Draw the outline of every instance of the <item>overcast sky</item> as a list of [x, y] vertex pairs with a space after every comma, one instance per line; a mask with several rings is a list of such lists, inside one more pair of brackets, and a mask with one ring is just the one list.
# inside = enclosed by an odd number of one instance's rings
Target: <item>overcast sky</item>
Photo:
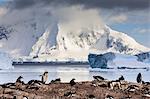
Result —
[[150, 47], [150, 0], [0, 0], [1, 2], [6, 1], [11, 1], [10, 8], [13, 9], [17, 9], [19, 10], [28, 8], [38, 4], [40, 4], [44, 6], [57, 6], [61, 7], [65, 6], [82, 5], [84, 9], [96, 9], [100, 11], [101, 15], [101, 17], [107, 25], [116, 30], [124, 32], [133, 37], [139, 42], [144, 45], [148, 47]]

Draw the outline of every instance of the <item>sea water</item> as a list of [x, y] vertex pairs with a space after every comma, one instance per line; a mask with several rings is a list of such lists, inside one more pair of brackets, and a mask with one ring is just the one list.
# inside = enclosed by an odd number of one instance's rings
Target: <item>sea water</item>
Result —
[[89, 81], [93, 80], [93, 76], [95, 75], [99, 75], [109, 80], [113, 80], [118, 79], [122, 74], [127, 81], [136, 82], [136, 79], [137, 75], [139, 72], [142, 73], [143, 80], [146, 81], [150, 81], [150, 71], [145, 69], [101, 69], [98, 71], [89, 71], [89, 66], [87, 65], [64, 65], [60, 66], [55, 65], [51, 66], [44, 65], [38, 66], [34, 66], [30, 65], [30, 66], [21, 65], [19, 66], [14, 66], [14, 69], [4, 70], [0, 70], [0, 84], [11, 82], [15, 82], [16, 80], [19, 76], [23, 76], [23, 81], [26, 82], [27, 82], [32, 79], [39, 80], [42, 78], [38, 75], [41, 75], [44, 71], [48, 71], [49, 73], [48, 82], [57, 78], [61, 78], [61, 81], [64, 82], [68, 82], [73, 78], [75, 78], [77, 82], [78, 81]]

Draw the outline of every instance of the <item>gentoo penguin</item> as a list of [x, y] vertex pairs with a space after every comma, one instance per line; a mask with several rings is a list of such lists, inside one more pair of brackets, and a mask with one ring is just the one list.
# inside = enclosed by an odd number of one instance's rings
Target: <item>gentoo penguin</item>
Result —
[[60, 83], [61, 81], [61, 79], [59, 78], [56, 79], [51, 81], [51, 83]]
[[28, 99], [28, 97], [27, 96], [23, 96], [23, 99]]
[[45, 84], [48, 79], [48, 71], [46, 71], [41, 75], [39, 75], [43, 77], [41, 79], [42, 83], [44, 83]]
[[39, 88], [43, 83], [42, 81], [38, 80], [30, 80], [27, 84], [26, 89], [33, 89], [38, 90]]
[[73, 86], [76, 84], [74, 80], [76, 80], [74, 78], [70, 81], [70, 85]]
[[136, 85], [131, 85], [127, 87], [129, 88], [125, 89], [130, 92], [134, 92], [135, 90], [139, 90], [139, 87]]
[[65, 97], [70, 97], [74, 96], [76, 92], [69, 91], [65, 93], [64, 94]]
[[142, 76], [140, 72], [137, 76], [137, 80], [136, 78], [137, 82], [138, 83], [142, 83]]
[[24, 82], [20, 80], [24, 77], [20, 76], [19, 76], [16, 81], [15, 84], [17, 89], [21, 89], [23, 84], [24, 84]]
[[58, 78], [54, 80], [57, 82], [60, 82], [61, 80], [62, 79]]
[[121, 81], [125, 80], [123, 76], [121, 74], [121, 78], [120, 76], [119, 81]]
[[88, 99], [96, 99], [96, 97], [95, 96], [91, 94], [91, 95], [88, 96]]
[[21, 79], [24, 77], [20, 76], [19, 76], [16, 81], [17, 82], [18, 82], [22, 83]]
[[17, 97], [15, 96], [13, 96], [13, 99], [17, 99]]
[[38, 80], [31, 80], [26, 84], [29, 85], [36, 85], [34, 84], [42, 85], [42, 81]]
[[119, 89], [121, 89], [121, 84], [119, 80], [115, 80], [108, 82], [108, 86], [112, 89], [116, 88], [114, 87], [117, 86], [118, 86]]
[[103, 77], [99, 76], [93, 76], [93, 77], [95, 80], [100, 81], [105, 80]]
[[15, 86], [15, 83], [7, 83], [2, 85], [1, 84], [2, 88], [8, 88], [12, 86]]
[[105, 99], [114, 99], [114, 97], [109, 95], [107, 95]]
[[105, 99], [113, 99], [115, 98], [107, 93], [106, 94]]
[[64, 93], [64, 96], [68, 97], [72, 95], [72, 94], [69, 90], [69, 92]]

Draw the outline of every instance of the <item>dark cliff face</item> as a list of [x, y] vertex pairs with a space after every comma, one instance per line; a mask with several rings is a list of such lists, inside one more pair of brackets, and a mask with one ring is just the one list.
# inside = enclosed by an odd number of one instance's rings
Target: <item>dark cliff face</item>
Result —
[[107, 62], [114, 59], [115, 58], [115, 54], [111, 52], [108, 52], [108, 53], [96, 55], [97, 54], [90, 54], [88, 55], [88, 59], [89, 63], [92, 68], [107, 68]]
[[113, 46], [115, 50], [120, 52], [121, 53], [127, 54], [129, 52], [133, 50], [133, 49], [126, 45], [125, 46], [122, 40], [123, 39], [115, 39], [115, 38], [110, 36], [107, 40], [107, 48], [112, 48]]
[[150, 52], [143, 52], [145, 53], [135, 54], [137, 55], [134, 55], [138, 57], [138, 61], [141, 61], [142, 62], [146, 60], [150, 60]]

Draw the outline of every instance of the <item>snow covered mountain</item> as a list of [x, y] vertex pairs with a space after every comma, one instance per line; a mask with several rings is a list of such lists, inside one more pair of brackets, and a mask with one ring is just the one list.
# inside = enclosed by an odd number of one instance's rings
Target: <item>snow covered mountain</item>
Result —
[[[13, 57], [28, 56], [25, 59], [37, 61], [57, 61], [57, 60], [61, 61], [66, 60], [87, 61], [87, 57], [89, 53], [101, 53], [112, 52], [124, 54], [133, 55], [138, 54], [142, 52], [146, 52], [150, 51], [150, 49], [143, 46], [138, 43], [131, 37], [124, 33], [113, 30], [107, 25], [102, 25], [102, 23], [98, 16], [98, 13], [94, 10], [88, 10], [82, 11], [81, 9], [72, 7], [71, 9], [75, 14], [72, 15], [72, 13], [64, 8], [55, 12], [51, 11], [50, 8], [44, 7], [43, 8], [29, 9], [25, 9], [21, 11], [16, 10], [8, 12], [4, 15], [0, 17], [0, 25], [12, 30], [9, 36], [8, 40], [4, 39], [0, 40], [0, 47], [10, 53]], [[16, 19], [12, 19], [11, 16], [16, 17]], [[63, 11], [63, 15], [61, 14]]]

